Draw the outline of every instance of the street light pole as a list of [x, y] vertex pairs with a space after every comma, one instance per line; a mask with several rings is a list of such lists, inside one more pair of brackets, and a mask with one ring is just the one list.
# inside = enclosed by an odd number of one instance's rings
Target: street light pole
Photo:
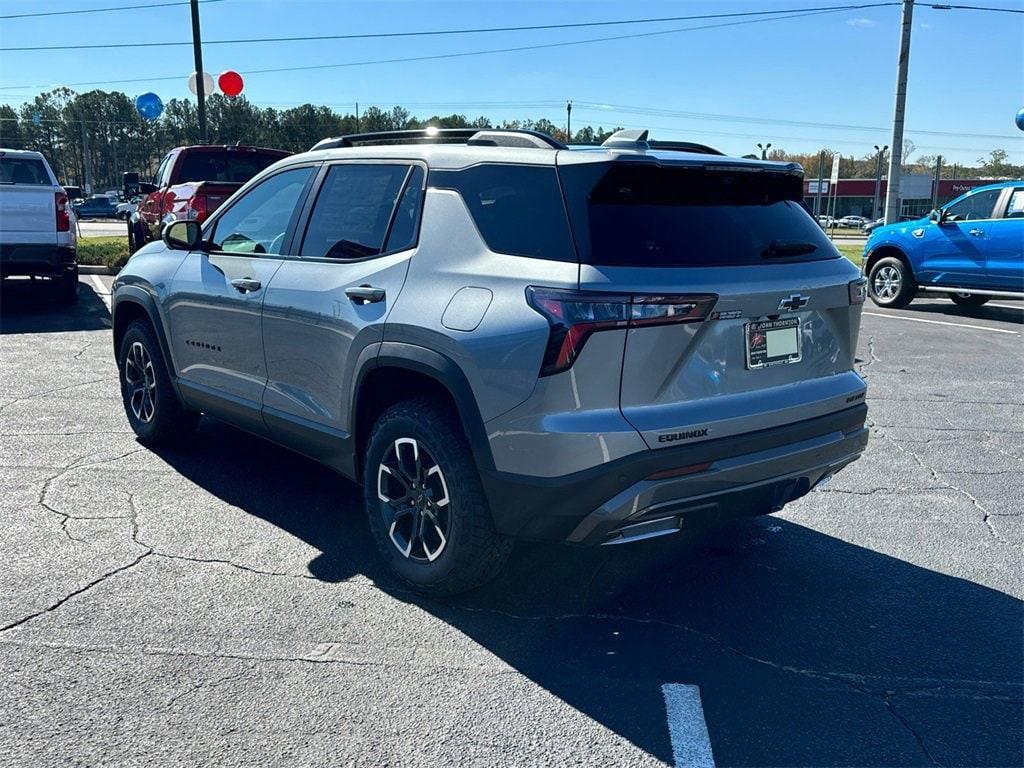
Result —
[[876, 173], [872, 214], [872, 220], [879, 218], [880, 186], [883, 154], [888, 150], [888, 145], [881, 147], [873, 145], [877, 153], [876, 164]]
[[903, 0], [901, 16], [901, 34], [897, 81], [887, 187], [885, 214], [885, 225], [898, 221], [901, 207], [900, 185], [905, 111], [914, 0]]
[[572, 141], [571, 122], [571, 118], [572, 104], [571, 100], [567, 102], [567, 107], [566, 105], [567, 114], [566, 143], [570, 145]]
[[207, 122], [206, 117], [204, 73], [202, 59], [200, 24], [199, 17], [199, 0], [190, 0], [196, 82], [199, 130], [199, 139], [201, 144], [207, 144]]

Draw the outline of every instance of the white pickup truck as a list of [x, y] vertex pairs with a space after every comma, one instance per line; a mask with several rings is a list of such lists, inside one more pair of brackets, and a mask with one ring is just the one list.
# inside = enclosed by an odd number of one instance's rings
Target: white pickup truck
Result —
[[67, 195], [41, 152], [0, 149], [0, 278], [15, 276], [45, 277], [56, 281], [61, 301], [72, 304], [78, 297], [78, 271], [74, 214]]

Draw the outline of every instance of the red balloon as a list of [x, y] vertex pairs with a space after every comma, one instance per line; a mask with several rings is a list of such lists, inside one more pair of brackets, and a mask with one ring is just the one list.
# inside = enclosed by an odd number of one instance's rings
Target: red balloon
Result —
[[218, 85], [221, 91], [227, 96], [232, 97], [236, 97], [242, 92], [244, 85], [243, 79], [240, 74], [232, 70], [228, 70], [221, 73], [218, 78]]

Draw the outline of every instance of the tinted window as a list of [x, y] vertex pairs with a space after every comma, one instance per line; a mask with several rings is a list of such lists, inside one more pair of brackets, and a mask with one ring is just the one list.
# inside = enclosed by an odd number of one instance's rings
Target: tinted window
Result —
[[963, 220], [986, 219], [992, 218], [994, 207], [1003, 189], [992, 189], [972, 194], [946, 207], [947, 218], [952, 221]]
[[185, 155], [178, 173], [177, 183], [197, 181], [205, 181], [231, 183], [244, 183], [281, 158], [277, 156], [271, 156], [241, 151], [226, 150], [221, 152], [211, 151], [190, 152]]
[[396, 164], [353, 164], [333, 165], [329, 170], [314, 206], [301, 250], [301, 256], [341, 259], [358, 259], [382, 253], [392, 215], [409, 171], [409, 166]]
[[491, 250], [500, 253], [565, 261], [576, 261], [555, 168], [547, 166], [480, 165], [460, 171], [431, 171], [431, 186], [457, 190], [463, 198], [483, 238]]
[[281, 254], [286, 233], [302, 192], [313, 170], [308, 166], [278, 173], [248, 191], [217, 220], [212, 238], [215, 244], [215, 249], [230, 253], [263, 254]]
[[414, 246], [416, 242], [422, 204], [424, 172], [422, 167], [416, 166], [412, 171], [396, 210], [385, 249], [389, 253], [408, 249]]
[[166, 155], [161, 162], [153, 178], [153, 183], [158, 186], [163, 186], [165, 182], [166, 174], [169, 167], [169, 163], [173, 156], [173, 153]]
[[627, 164], [616, 165], [590, 164], [560, 168], [577, 243], [583, 262], [601, 265], [645, 266], [717, 266], [803, 261], [838, 257], [836, 250], [802, 204], [802, 178], [789, 174]]
[[7, 184], [40, 185], [52, 186], [52, 184], [43, 162], [37, 158], [0, 157], [0, 183]]

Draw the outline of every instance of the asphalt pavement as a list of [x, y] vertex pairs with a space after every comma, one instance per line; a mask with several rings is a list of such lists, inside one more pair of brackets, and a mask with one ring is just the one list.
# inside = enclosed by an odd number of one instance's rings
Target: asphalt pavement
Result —
[[1024, 445], [1024, 310], [1012, 301], [967, 311], [941, 300], [922, 300], [902, 312], [866, 305], [858, 356], [869, 384], [871, 441], [863, 459], [781, 513], [708, 532], [598, 550], [522, 544], [498, 582], [452, 601], [424, 600], [405, 591], [381, 568], [363, 517], [358, 488], [321, 466], [207, 418], [188, 448], [153, 452], [136, 443], [120, 407], [105, 300], [111, 278], [87, 276], [78, 307], [61, 309], [26, 282], [7, 282], [0, 297], [0, 610], [0, 753], [6, 766], [636, 765], [865, 766], [1022, 765], [1024, 590], [1021, 567]]

